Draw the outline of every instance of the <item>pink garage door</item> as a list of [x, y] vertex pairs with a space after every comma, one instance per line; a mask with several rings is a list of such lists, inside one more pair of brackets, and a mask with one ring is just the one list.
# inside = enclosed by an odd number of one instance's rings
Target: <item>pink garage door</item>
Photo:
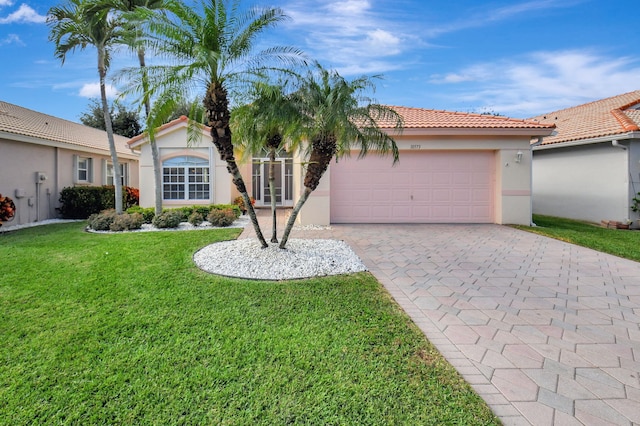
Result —
[[331, 164], [331, 223], [494, 223], [494, 153], [490, 151], [420, 151], [401, 151], [399, 163], [392, 167], [392, 159], [372, 154], [360, 160], [354, 155]]

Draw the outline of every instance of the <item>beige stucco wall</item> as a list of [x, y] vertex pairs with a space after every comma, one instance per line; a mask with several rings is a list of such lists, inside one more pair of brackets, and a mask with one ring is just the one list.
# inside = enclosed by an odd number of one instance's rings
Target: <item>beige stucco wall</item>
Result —
[[[176, 156], [193, 156], [209, 160], [210, 168], [210, 176], [212, 180], [212, 195], [211, 199], [201, 200], [178, 201], [172, 200], [163, 202], [163, 206], [168, 208], [184, 206], [215, 204], [227, 204], [232, 201], [231, 184], [231, 178], [226, 168], [226, 163], [220, 160], [219, 156], [207, 132], [203, 132], [199, 141], [190, 145], [188, 143], [186, 123], [181, 123], [157, 135], [156, 140], [159, 151], [161, 162]], [[140, 174], [140, 206], [145, 207], [155, 207], [155, 192], [153, 163], [150, 144], [144, 142], [140, 147], [140, 162], [139, 166]]]
[[[60, 192], [63, 188], [77, 185], [74, 181], [74, 155], [92, 158], [92, 167], [93, 181], [90, 185], [105, 185], [103, 164], [110, 160], [110, 156], [93, 152], [86, 152], [54, 146], [48, 146], [29, 142], [0, 139], [0, 193], [13, 199], [16, 206], [16, 215], [10, 224], [20, 224], [44, 220], [58, 217], [56, 210], [60, 205], [59, 200]], [[131, 154], [130, 158], [122, 158], [121, 162], [127, 163], [129, 172], [129, 185], [133, 187], [139, 187], [137, 156]], [[47, 178], [36, 185], [36, 172], [44, 173]]]
[[[455, 136], [444, 135], [427, 137], [416, 135], [396, 136], [396, 142], [401, 150], [415, 151], [434, 150], [488, 150], [495, 153], [495, 210], [495, 224], [514, 224], [529, 225], [531, 221], [531, 166], [530, 137], [525, 135], [499, 137], [493, 136], [475, 136], [471, 135]], [[298, 216], [298, 223], [302, 225], [314, 224], [327, 226], [330, 222], [330, 198], [331, 166], [322, 178], [318, 188], [312, 194]], [[301, 167], [297, 167], [294, 178], [295, 203], [303, 190], [304, 173]], [[518, 152], [522, 152], [522, 158], [519, 163], [515, 161]], [[294, 161], [300, 165], [304, 160], [298, 157]]]
[[629, 177], [632, 172], [629, 168], [629, 151], [613, 146], [609, 142], [562, 148], [542, 149], [534, 151], [533, 182], [534, 197], [533, 202], [533, 212], [540, 214], [584, 220], [598, 223], [602, 220], [623, 221], [633, 216], [630, 208]]

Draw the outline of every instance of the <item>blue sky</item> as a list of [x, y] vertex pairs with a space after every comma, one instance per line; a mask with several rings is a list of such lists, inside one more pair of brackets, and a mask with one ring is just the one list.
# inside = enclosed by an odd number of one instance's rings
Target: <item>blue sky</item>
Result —
[[[247, 3], [280, 6], [292, 19], [268, 35], [270, 43], [297, 46], [328, 68], [335, 68], [346, 77], [383, 74], [373, 98], [383, 104], [468, 112], [492, 112], [513, 117], [524, 118], [635, 90], [640, 89], [640, 29], [637, 23], [637, 0], [497, 0], [493, 1], [461, 0], [449, 1], [427, 0], [255, 0]], [[49, 41], [45, 17], [49, 8], [61, 2], [54, 0], [0, 0], [0, 100], [74, 121], [86, 110], [90, 98], [98, 98], [95, 52], [91, 50], [70, 55], [63, 66], [53, 56], [54, 46]], [[112, 70], [135, 64], [135, 57], [123, 50], [112, 63]]]

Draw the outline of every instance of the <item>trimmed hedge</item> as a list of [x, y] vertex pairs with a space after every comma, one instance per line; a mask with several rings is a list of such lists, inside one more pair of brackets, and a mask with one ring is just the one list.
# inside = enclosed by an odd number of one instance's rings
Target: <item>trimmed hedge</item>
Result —
[[[59, 210], [63, 218], [72, 219], [86, 219], [90, 216], [115, 207], [115, 186], [76, 186], [74, 187], [66, 187], [61, 191], [59, 199], [61, 206]], [[139, 203], [139, 192], [137, 189], [125, 186], [123, 189], [123, 208], [126, 209]]]

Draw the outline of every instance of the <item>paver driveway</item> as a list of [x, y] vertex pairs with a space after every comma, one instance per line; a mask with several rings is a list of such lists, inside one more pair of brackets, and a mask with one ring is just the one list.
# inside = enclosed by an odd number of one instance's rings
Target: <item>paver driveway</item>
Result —
[[329, 231], [293, 231], [292, 238], [335, 238], [347, 241], [373, 273], [429, 339], [485, 400], [506, 425], [598, 425], [602, 424], [640, 425], [640, 264], [545, 237], [498, 225], [332, 225]]

